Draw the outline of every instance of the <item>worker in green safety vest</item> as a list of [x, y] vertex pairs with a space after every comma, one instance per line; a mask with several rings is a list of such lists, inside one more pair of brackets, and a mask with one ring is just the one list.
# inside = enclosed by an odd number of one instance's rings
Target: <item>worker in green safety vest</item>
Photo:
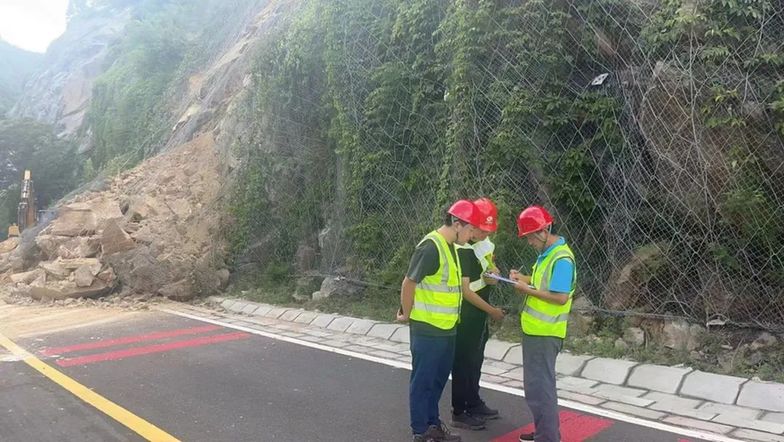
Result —
[[397, 316], [398, 321], [409, 321], [412, 368], [409, 389], [410, 418], [414, 442], [442, 441], [457, 442], [461, 440], [460, 436], [453, 433], [441, 420], [439, 414], [439, 402], [454, 361], [456, 328], [460, 316], [462, 275], [454, 245], [466, 243], [474, 234], [474, 229], [479, 223], [479, 211], [472, 201], [460, 200], [455, 203], [445, 212], [443, 225], [423, 238], [416, 248], [402, 283], [400, 296], [401, 306]]
[[510, 271], [510, 279], [516, 281], [515, 289], [526, 297], [521, 315], [523, 358], [523, 380], [527, 403], [534, 419], [535, 432], [520, 434], [519, 441], [560, 442], [560, 437], [555, 368], [556, 358], [562, 347], [566, 333], [569, 314], [576, 282], [575, 256], [563, 238], [552, 233], [553, 218], [543, 207], [531, 206], [522, 211], [517, 220], [518, 236], [523, 237], [540, 254], [529, 276], [514, 270]]

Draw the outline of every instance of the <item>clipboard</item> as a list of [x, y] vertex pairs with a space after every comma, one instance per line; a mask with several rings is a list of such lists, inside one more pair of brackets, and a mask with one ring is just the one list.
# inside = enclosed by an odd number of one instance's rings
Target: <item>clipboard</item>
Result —
[[484, 273], [483, 276], [491, 278], [500, 281], [515, 285], [517, 282], [513, 280], [506, 278], [496, 274], [490, 273]]

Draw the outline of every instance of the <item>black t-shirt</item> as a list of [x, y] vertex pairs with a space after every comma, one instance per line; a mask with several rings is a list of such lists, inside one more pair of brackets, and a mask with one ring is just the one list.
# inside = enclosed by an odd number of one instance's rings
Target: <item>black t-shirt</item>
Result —
[[[481, 264], [475, 253], [473, 248], [459, 248], [457, 251], [463, 277], [469, 278], [471, 282], [479, 280], [482, 277], [483, 271]], [[461, 320], [469, 319], [475, 319], [484, 320], [487, 314], [483, 311], [476, 307], [464, 298], [462, 302], [461, 311]], [[491, 290], [491, 286], [487, 286], [476, 292], [482, 299], [489, 302], [489, 298]]]
[[[440, 266], [440, 260], [437, 247], [433, 240], [428, 239], [419, 244], [415, 250], [410, 261], [407, 273], [408, 278], [418, 283], [422, 281], [425, 277], [435, 274], [438, 270]], [[446, 330], [436, 327], [424, 322], [411, 319], [409, 324], [412, 333], [431, 336], [451, 336], [456, 334], [456, 328]], [[457, 262], [457, 259], [453, 245], [448, 245], [448, 249]]]
[[411, 258], [407, 273], [407, 277], [418, 283], [422, 281], [425, 277], [437, 273], [439, 266], [439, 256], [437, 247], [432, 240], [427, 240], [417, 246]]

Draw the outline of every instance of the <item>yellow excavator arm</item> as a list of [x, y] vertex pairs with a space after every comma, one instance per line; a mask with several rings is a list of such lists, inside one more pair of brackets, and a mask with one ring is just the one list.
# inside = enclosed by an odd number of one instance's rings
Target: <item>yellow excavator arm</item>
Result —
[[30, 170], [25, 170], [24, 177], [21, 188], [21, 196], [17, 211], [17, 223], [9, 226], [8, 233], [9, 237], [20, 235], [22, 231], [33, 226], [37, 223], [37, 210], [35, 198], [33, 182]]

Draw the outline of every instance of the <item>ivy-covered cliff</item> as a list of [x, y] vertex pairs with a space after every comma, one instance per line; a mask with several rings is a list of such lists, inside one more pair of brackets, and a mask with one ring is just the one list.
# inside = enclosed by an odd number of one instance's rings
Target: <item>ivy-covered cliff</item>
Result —
[[233, 251], [240, 262], [253, 261], [273, 275], [299, 275], [304, 270], [343, 275], [390, 288], [375, 295], [392, 299], [415, 242], [437, 222], [439, 210], [454, 198], [488, 196], [499, 202], [502, 219], [497, 258], [502, 270], [531, 261], [532, 256], [514, 236], [513, 217], [523, 206], [538, 202], [556, 210], [556, 230], [571, 240], [578, 254], [582, 292], [600, 308], [777, 327], [784, 323], [784, 221], [784, 76], [784, 14], [780, 2], [769, 0], [738, 1], [526, 0], [392, 1], [305, 1], [261, 48], [254, 72], [254, 96], [246, 108], [255, 132], [243, 145], [244, 175], [234, 197]]

